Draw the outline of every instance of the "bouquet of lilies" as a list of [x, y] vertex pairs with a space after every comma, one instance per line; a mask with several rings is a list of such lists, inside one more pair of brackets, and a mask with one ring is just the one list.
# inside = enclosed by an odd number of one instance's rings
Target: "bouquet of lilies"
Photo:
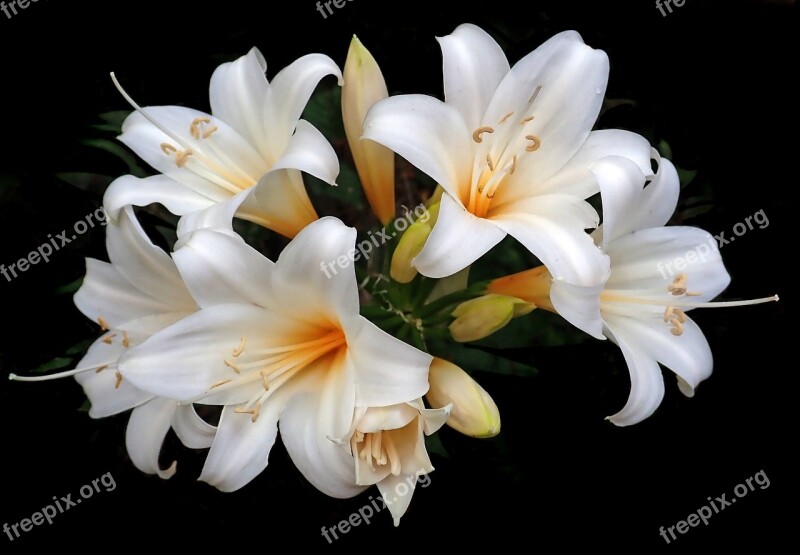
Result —
[[[604, 100], [609, 71], [607, 54], [586, 45], [575, 31], [557, 34], [511, 67], [500, 46], [482, 29], [467, 23], [439, 40], [443, 57], [444, 101], [425, 95], [390, 96], [378, 62], [355, 37], [342, 70], [325, 54], [307, 54], [266, 80], [266, 60], [257, 49], [217, 68], [210, 80], [210, 113], [179, 106], [140, 107], [111, 74], [116, 87], [133, 108], [118, 139], [156, 170], [152, 177], [119, 176], [104, 195], [108, 262], [88, 258], [85, 278], [74, 298], [77, 308], [102, 330], [75, 369], [53, 375], [11, 378], [30, 381], [73, 375], [91, 401], [90, 417], [101, 418], [131, 410], [125, 441], [132, 463], [142, 471], [168, 479], [177, 469], [158, 464], [164, 438], [171, 429], [187, 448], [209, 450], [199, 479], [223, 491], [239, 490], [265, 469], [278, 432], [294, 464], [310, 483], [329, 496], [347, 499], [372, 486], [396, 499], [389, 507], [396, 525], [408, 508], [417, 480], [433, 470], [425, 440], [445, 424], [470, 437], [487, 438], [500, 433], [500, 412], [489, 394], [448, 353], [458, 344], [480, 341], [539, 308], [595, 338], [614, 342], [622, 352], [631, 377], [628, 402], [608, 419], [617, 426], [635, 425], [655, 412], [665, 395], [661, 364], [676, 374], [679, 390], [688, 397], [712, 371], [712, 355], [704, 334], [688, 314], [693, 308], [747, 305], [778, 299], [712, 302], [731, 281], [712, 236], [699, 228], [666, 225], [679, 202], [679, 172], [640, 135], [620, 129], [593, 130]], [[355, 170], [374, 218], [369, 229], [351, 228], [334, 215], [319, 217], [306, 188], [309, 177], [336, 187], [343, 151]], [[337, 77], [346, 142], [337, 151], [319, 129], [301, 117], [321, 79]], [[515, 248], [540, 263], [518, 273], [475, 282], [468, 271], [509, 235]], [[154, 244], [137, 217], [138, 209], [155, 203], [179, 218], [170, 252]], [[411, 189], [416, 208], [398, 207], [396, 154], [431, 184]], [[246, 240], [245, 225], [287, 238], [279, 256], [271, 260]]]

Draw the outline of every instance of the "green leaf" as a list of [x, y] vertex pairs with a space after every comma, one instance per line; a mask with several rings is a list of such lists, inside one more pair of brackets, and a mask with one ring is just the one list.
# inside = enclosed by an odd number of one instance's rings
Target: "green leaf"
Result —
[[71, 294], [76, 292], [81, 286], [83, 281], [83, 277], [77, 279], [70, 283], [60, 286], [53, 292], [58, 295], [61, 294]]
[[113, 141], [101, 138], [95, 139], [86, 139], [80, 142], [83, 145], [99, 149], [107, 152], [119, 159], [127, 165], [127, 173], [140, 177], [144, 177], [148, 174], [139, 166], [137, 158], [125, 148]]
[[50, 361], [39, 366], [32, 370], [32, 373], [42, 373], [47, 372], [53, 370], [61, 369], [71, 365], [74, 360], [70, 357], [58, 357]]

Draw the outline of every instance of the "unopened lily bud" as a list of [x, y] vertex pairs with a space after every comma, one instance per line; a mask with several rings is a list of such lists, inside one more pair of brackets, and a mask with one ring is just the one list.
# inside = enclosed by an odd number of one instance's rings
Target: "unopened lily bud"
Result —
[[430, 388], [425, 397], [432, 408], [440, 408], [452, 403], [453, 407], [446, 424], [467, 436], [479, 438], [488, 438], [499, 434], [501, 424], [499, 410], [489, 394], [460, 367], [440, 358], [434, 358], [430, 366], [429, 377]]
[[495, 294], [489, 294], [460, 304], [451, 314], [456, 319], [450, 324], [449, 328], [454, 339], [459, 342], [476, 341], [489, 336], [506, 326], [512, 318], [530, 313], [536, 306], [518, 298]]
[[389, 149], [370, 140], [360, 140], [363, 133], [363, 123], [368, 110], [377, 102], [388, 97], [388, 91], [384, 78], [376, 61], [355, 35], [351, 42], [343, 72], [344, 84], [342, 90], [342, 110], [345, 132], [361, 183], [371, 208], [383, 225], [387, 225], [395, 216], [395, 180], [394, 153]]
[[550, 291], [553, 277], [543, 265], [535, 268], [493, 280], [489, 284], [486, 289], [487, 293], [510, 296], [534, 304], [535, 306], [555, 313], [550, 297]]
[[424, 246], [430, 234], [438, 216], [439, 206], [438, 202], [427, 210], [426, 217], [420, 217], [409, 226], [400, 239], [392, 257], [390, 272], [391, 278], [400, 283], [410, 283], [418, 273], [411, 263], [414, 258], [418, 255]]

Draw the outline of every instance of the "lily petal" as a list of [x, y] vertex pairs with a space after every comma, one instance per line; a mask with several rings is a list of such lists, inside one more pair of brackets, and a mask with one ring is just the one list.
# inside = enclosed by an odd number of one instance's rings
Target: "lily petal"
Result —
[[225, 492], [236, 491], [251, 481], [267, 467], [269, 454], [277, 436], [277, 423], [282, 405], [278, 395], [273, 396], [261, 409], [257, 420], [253, 423], [249, 414], [236, 413], [234, 406], [224, 406], [217, 432], [199, 479]]
[[266, 135], [268, 144], [266, 152], [272, 157], [267, 161], [272, 164], [282, 155], [308, 101], [321, 79], [329, 75], [336, 76], [341, 86], [342, 78], [340, 69], [329, 57], [322, 54], [310, 54], [300, 58], [280, 71], [272, 80], [265, 103], [266, 121], [271, 123]]
[[473, 24], [461, 24], [452, 34], [437, 39], [441, 46], [443, 58], [444, 91], [447, 104], [451, 105], [461, 114], [469, 129], [475, 129], [482, 125], [482, 118], [497, 87], [510, 69], [507, 59], [501, 48], [489, 34]]
[[75, 379], [82, 387], [91, 404], [89, 416], [96, 419], [105, 417], [124, 412], [147, 402], [153, 398], [153, 394], [139, 389], [127, 380], [119, 381], [113, 366], [126, 349], [120, 343], [108, 344], [99, 338], [91, 345], [86, 354], [78, 363], [77, 368], [88, 367], [106, 364], [110, 366], [99, 371], [87, 371], [76, 374]]
[[574, 326], [581, 330], [598, 339], [605, 339], [600, 309], [600, 296], [604, 288], [603, 283], [592, 286], [580, 286], [571, 284], [561, 280], [557, 281], [553, 280], [550, 291], [550, 299], [556, 312]]
[[631, 338], [626, 334], [629, 330], [622, 318], [606, 319], [607, 334], [621, 349], [629, 370], [631, 382], [631, 389], [628, 400], [622, 410], [606, 418], [619, 427], [637, 424], [652, 414], [659, 407], [664, 395], [664, 385], [662, 373], [657, 361], [642, 350], [642, 345], [637, 342], [635, 337]]
[[296, 170], [277, 170], [270, 172], [263, 176], [247, 197], [237, 213], [239, 217], [266, 227], [289, 238], [295, 237], [299, 232], [319, 218], [309, 198], [300, 172]]
[[274, 264], [260, 253], [245, 243], [241, 237], [208, 230], [200, 230], [193, 233], [183, 245], [173, 253], [173, 258], [188, 288], [200, 307], [231, 303], [252, 304], [266, 308], [273, 304], [271, 292], [268, 286], [272, 276]]
[[627, 159], [615, 156], [604, 158], [591, 167], [591, 171], [596, 177], [600, 186], [603, 208], [602, 245], [604, 249], [614, 240], [634, 231], [631, 220], [635, 220], [640, 208], [638, 205], [645, 182], [645, 176], [633, 162]]
[[402, 403], [421, 397], [428, 389], [428, 370], [432, 360], [431, 356], [391, 336], [364, 318], [359, 318], [360, 322], [357, 329], [347, 329], [348, 351], [354, 367], [356, 386], [356, 402], [357, 406], [380, 407]]
[[272, 287], [281, 293], [277, 301], [282, 303], [287, 313], [316, 325], [322, 320], [338, 326], [341, 315], [358, 314], [359, 306], [358, 294], [353, 264], [337, 264], [334, 271], [326, 272], [325, 264], [334, 261], [343, 256], [353, 257], [356, 234], [355, 229], [345, 226], [338, 218], [324, 217], [303, 229], [281, 253], [275, 266], [272, 278]]
[[467, 211], [448, 194], [443, 194], [437, 222], [420, 254], [412, 260], [412, 264], [425, 276], [437, 278], [447, 277], [467, 267], [487, 252], [506, 236], [506, 232], [493, 222], [478, 218]]
[[340, 169], [337, 156], [331, 145], [318, 129], [305, 120], [298, 120], [296, 129], [285, 151], [278, 161], [273, 165], [272, 170], [289, 169], [295, 169], [300, 170], [334, 186]]
[[171, 423], [173, 429], [178, 437], [185, 446], [192, 449], [203, 449], [211, 447], [217, 431], [217, 427], [210, 425], [197, 415], [196, 411], [193, 405], [182, 405], [177, 407], [173, 415]]
[[608, 275], [609, 262], [584, 229], [597, 226], [597, 214], [589, 204], [579, 198], [568, 195], [549, 195], [520, 201], [506, 205], [495, 214], [491, 214], [493, 223], [514, 237], [543, 262], [556, 280], [562, 280], [576, 285], [593, 286], [604, 281]]
[[177, 406], [177, 402], [169, 399], [155, 398], [133, 410], [126, 431], [126, 446], [132, 462], [140, 470], [148, 474], [157, 474], [165, 480], [175, 474], [177, 462], [173, 462], [169, 468], [162, 470], [158, 461], [163, 442], [169, 429], [173, 414]]
[[[609, 63], [607, 55], [584, 44], [578, 33], [570, 30], [554, 36], [514, 65], [498, 87], [486, 113], [484, 126], [499, 121], [511, 110], [520, 118], [535, 114], [535, 118], [526, 128], [542, 142], [535, 156], [523, 156], [517, 169], [538, 182], [543, 182], [564, 167], [586, 141], [600, 111], [608, 79]], [[538, 87], [542, 87], [531, 106], [530, 101]]]
[[471, 155], [474, 151], [470, 130], [457, 109], [431, 97], [420, 95], [400, 95], [377, 102], [368, 112], [364, 122], [364, 139], [370, 139], [391, 149], [429, 176], [463, 204], [468, 197], [472, 170]]
[[200, 193], [194, 188], [190, 188], [165, 175], [160, 174], [144, 178], [140, 178], [130, 175], [123, 176], [113, 181], [109, 186], [104, 195], [103, 204], [106, 211], [112, 219], [118, 218], [119, 211], [126, 206], [145, 206], [155, 203], [161, 204], [173, 214], [182, 215], [197, 211], [211, 206], [219, 195], [209, 193], [210, 197]]

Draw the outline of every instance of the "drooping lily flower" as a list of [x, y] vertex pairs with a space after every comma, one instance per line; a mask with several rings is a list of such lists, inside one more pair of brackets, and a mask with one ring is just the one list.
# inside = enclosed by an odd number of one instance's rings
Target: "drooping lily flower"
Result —
[[677, 206], [680, 179], [672, 163], [655, 155], [660, 164], [657, 174], [649, 184], [639, 168], [626, 160], [604, 160], [591, 168], [599, 180], [603, 202], [603, 225], [592, 235], [610, 258], [610, 274], [606, 283], [593, 287], [578, 287], [553, 278], [541, 268], [502, 278], [488, 288], [496, 293], [517, 295], [544, 308], [558, 313], [577, 327], [598, 338], [609, 338], [620, 347], [629, 369], [631, 380], [630, 396], [622, 411], [607, 418], [619, 427], [634, 424], [650, 416], [660, 404], [665, 392], [660, 363], [677, 374], [680, 391], [691, 397], [697, 385], [712, 374], [712, 352], [702, 331], [686, 313], [695, 308], [741, 306], [777, 300], [777, 296], [747, 301], [709, 302], [727, 287], [731, 279], [723, 265], [715, 238], [697, 227], [664, 226]]
[[284, 250], [274, 264], [231, 234], [204, 229], [189, 234], [173, 256], [180, 271], [201, 310], [170, 327], [128, 352], [118, 364], [123, 376], [141, 388], [188, 402], [223, 405], [218, 431], [200, 479], [226, 492], [242, 488], [265, 468], [280, 425], [282, 439], [295, 464], [314, 486], [333, 497], [349, 497], [364, 489], [356, 481], [352, 458], [330, 438], [346, 438], [357, 408], [389, 406], [415, 400], [428, 390], [427, 375], [431, 357], [383, 332], [360, 315], [355, 269], [350, 265], [327, 277], [320, 269], [320, 261], [334, 260], [354, 248], [356, 231], [328, 216], [308, 225]]
[[487, 33], [472, 25], [460, 25], [452, 35], [439, 39], [443, 54], [445, 102], [423, 95], [396, 96], [377, 103], [367, 115], [363, 136], [391, 148], [444, 187], [438, 220], [421, 253], [412, 261], [420, 272], [430, 277], [446, 277], [468, 266], [507, 235], [512, 235], [542, 261], [554, 276], [576, 285], [600, 284], [607, 274], [608, 262], [584, 230], [598, 225], [597, 212], [584, 200], [598, 191], [597, 181], [587, 167], [610, 154], [632, 159], [646, 173], [650, 173], [648, 141], [635, 134], [617, 130], [591, 131], [602, 104], [609, 68], [606, 54], [586, 46], [575, 31], [556, 35], [510, 68], [502, 49]]
[[333, 61], [320, 53], [304, 56], [279, 72], [270, 83], [265, 77], [266, 63], [258, 49], [253, 48], [247, 55], [218, 67], [211, 78], [210, 91], [211, 114], [179, 106], [139, 107], [114, 80], [123, 95], [136, 110], [125, 121], [120, 140], [161, 174], [143, 179], [127, 176], [117, 179], [107, 191], [104, 200], [106, 211], [114, 218], [122, 206], [161, 203], [173, 213], [183, 216], [223, 202], [236, 202], [239, 216], [290, 237], [318, 217], [307, 195], [300, 170], [334, 185], [339, 169], [338, 160], [331, 146], [316, 128], [299, 118], [316, 85], [325, 75], [335, 75], [341, 81], [341, 73]]
[[386, 407], [373, 407], [357, 411], [354, 430], [350, 438], [349, 447], [355, 462], [356, 482], [360, 485], [376, 485], [392, 515], [396, 527], [409, 506], [418, 478], [429, 474], [434, 469], [425, 446], [424, 437], [437, 431], [447, 420], [451, 406], [435, 409], [425, 409], [421, 399]]
[[395, 215], [395, 174], [394, 153], [385, 147], [369, 140], [361, 140], [364, 119], [369, 109], [378, 101], [388, 97], [388, 90], [380, 68], [372, 55], [354, 35], [351, 42], [344, 68], [344, 84], [342, 88], [342, 111], [345, 133], [363, 189], [372, 210], [384, 226], [388, 225]]
[[87, 258], [87, 274], [73, 301], [81, 312], [99, 325], [105, 333], [91, 345], [75, 370], [47, 376], [11, 378], [22, 381], [39, 381], [72, 376], [80, 383], [91, 403], [89, 414], [92, 418], [100, 418], [132, 410], [126, 433], [126, 446], [132, 461], [141, 471], [168, 479], [175, 473], [176, 462], [166, 469], [159, 468], [158, 459], [164, 439], [171, 426], [187, 447], [199, 449], [210, 447], [216, 429], [200, 419], [191, 405], [179, 406], [177, 401], [157, 396], [135, 386], [123, 377], [118, 368], [119, 357], [152, 335], [194, 312], [198, 309], [169, 255], [151, 242], [129, 207], [120, 212], [118, 219], [107, 225], [107, 248], [111, 263]]

